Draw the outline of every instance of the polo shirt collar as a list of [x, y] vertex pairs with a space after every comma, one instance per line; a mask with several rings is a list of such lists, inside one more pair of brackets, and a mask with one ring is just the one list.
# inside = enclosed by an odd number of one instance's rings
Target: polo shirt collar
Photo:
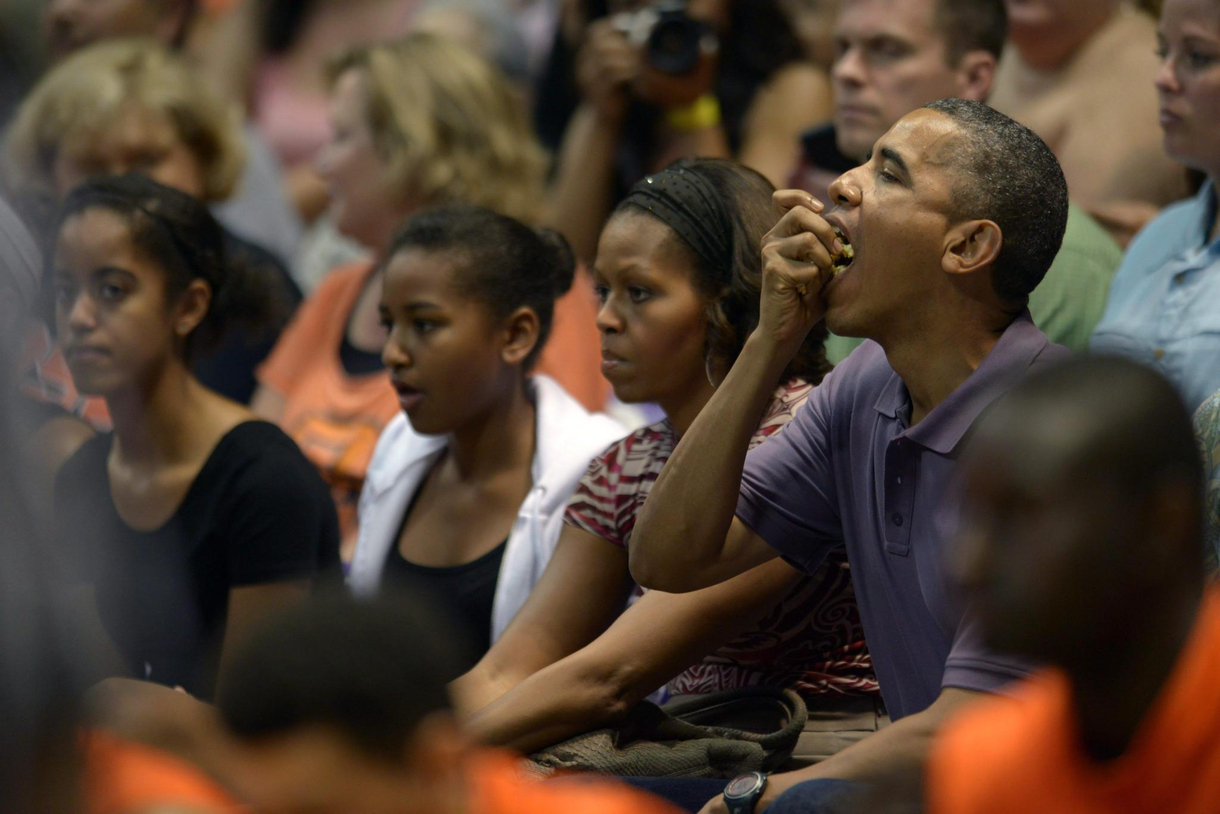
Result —
[[[951, 453], [986, 407], [999, 395], [1015, 386], [1024, 376], [1028, 368], [1050, 343], [1045, 336], [1034, 324], [1029, 311], [1025, 310], [1003, 333], [981, 365], [944, 401], [936, 407], [917, 425], [904, 431], [901, 435], [942, 456]], [[906, 386], [896, 373], [891, 373], [890, 379], [883, 387], [874, 406], [878, 412], [892, 419], [909, 415], [910, 401]]]

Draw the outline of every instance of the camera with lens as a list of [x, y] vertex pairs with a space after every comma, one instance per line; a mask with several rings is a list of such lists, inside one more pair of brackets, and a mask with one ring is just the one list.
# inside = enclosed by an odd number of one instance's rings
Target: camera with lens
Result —
[[688, 17], [684, 2], [658, 2], [637, 11], [620, 13], [615, 18], [615, 25], [635, 46], [642, 46], [646, 61], [656, 71], [673, 76], [680, 76], [692, 73], [705, 56], [713, 54], [718, 50], [718, 40], [714, 31], [706, 24]]

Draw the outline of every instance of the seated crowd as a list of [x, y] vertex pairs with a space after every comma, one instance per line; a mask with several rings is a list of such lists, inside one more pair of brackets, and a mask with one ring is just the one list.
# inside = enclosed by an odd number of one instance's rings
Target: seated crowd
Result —
[[[0, 473], [0, 809], [21, 814], [377, 814], [929, 812], [1216, 812], [1220, 801], [1220, 243], [1220, 0], [107, 0], [29, 0], [0, 8], [5, 84], [0, 179]], [[18, 47], [8, 30], [41, 17], [38, 47]]]

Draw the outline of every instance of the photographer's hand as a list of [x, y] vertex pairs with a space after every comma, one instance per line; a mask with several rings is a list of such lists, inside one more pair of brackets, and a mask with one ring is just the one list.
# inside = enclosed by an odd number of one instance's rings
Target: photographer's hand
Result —
[[641, 57], [639, 52], [615, 26], [611, 19], [601, 19], [589, 25], [586, 31], [585, 40], [577, 59], [577, 83], [583, 98], [592, 106], [606, 123], [619, 123], [626, 112], [629, 95], [628, 87], [639, 77], [641, 69]]

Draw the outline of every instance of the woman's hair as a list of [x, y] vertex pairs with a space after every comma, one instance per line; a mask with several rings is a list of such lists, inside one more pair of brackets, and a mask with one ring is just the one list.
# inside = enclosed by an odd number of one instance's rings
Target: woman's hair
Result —
[[209, 285], [212, 296], [209, 309], [202, 323], [187, 339], [183, 355], [190, 362], [199, 351], [214, 349], [230, 328], [240, 327], [257, 334], [280, 319], [275, 296], [267, 290], [265, 278], [237, 265], [226, 249], [226, 234], [202, 202], [188, 194], [136, 174], [90, 178], [70, 192], [60, 210], [60, 228], [69, 219], [90, 209], [106, 209], [126, 219], [133, 246], [165, 273], [167, 298], [179, 297], [196, 278]]
[[[726, 224], [728, 232], [725, 249], [727, 268], [717, 267], [707, 259], [708, 249], [693, 245], [667, 223], [673, 234], [673, 242], [686, 253], [694, 273], [693, 280], [696, 289], [708, 302], [706, 356], [709, 368], [719, 367], [726, 371], [736, 360], [749, 336], [758, 325], [762, 276], [761, 239], [775, 224], [776, 218], [772, 206], [773, 185], [758, 172], [731, 161], [720, 159], [690, 159], [677, 162], [668, 168], [696, 175], [710, 190], [702, 203], [717, 222]], [[820, 323], [810, 333], [786, 371], [786, 377], [798, 377], [817, 384], [830, 368], [825, 355], [824, 343], [827, 335], [824, 323]], [[657, 216], [631, 195], [616, 208], [615, 213], [628, 212]]]
[[518, 308], [527, 307], [534, 311], [540, 324], [538, 340], [525, 362], [526, 371], [532, 367], [546, 343], [553, 321], [554, 301], [571, 288], [576, 266], [574, 254], [564, 238], [552, 230], [531, 228], [512, 218], [478, 206], [458, 204], [433, 208], [409, 217], [391, 241], [388, 257], [409, 249], [453, 258], [456, 286], [463, 295], [483, 302], [490, 307], [495, 318], [506, 317]]
[[133, 106], [163, 116], [199, 162], [204, 172], [203, 197], [210, 202], [227, 198], [233, 191], [245, 164], [244, 143], [237, 108], [223, 103], [201, 76], [183, 58], [152, 40], [111, 40], [93, 45], [65, 59], [40, 81], [19, 108], [4, 141], [4, 175], [7, 187], [17, 196], [55, 199], [54, 167], [61, 151], [77, 144], [84, 144], [131, 114]]
[[389, 167], [390, 177], [420, 206], [461, 202], [482, 206], [531, 223], [539, 213], [547, 161], [514, 88], [500, 71], [461, 45], [418, 32], [394, 42], [357, 48], [343, 53], [328, 68], [332, 83], [349, 70], [359, 70], [367, 81], [369, 122], [377, 150]]

